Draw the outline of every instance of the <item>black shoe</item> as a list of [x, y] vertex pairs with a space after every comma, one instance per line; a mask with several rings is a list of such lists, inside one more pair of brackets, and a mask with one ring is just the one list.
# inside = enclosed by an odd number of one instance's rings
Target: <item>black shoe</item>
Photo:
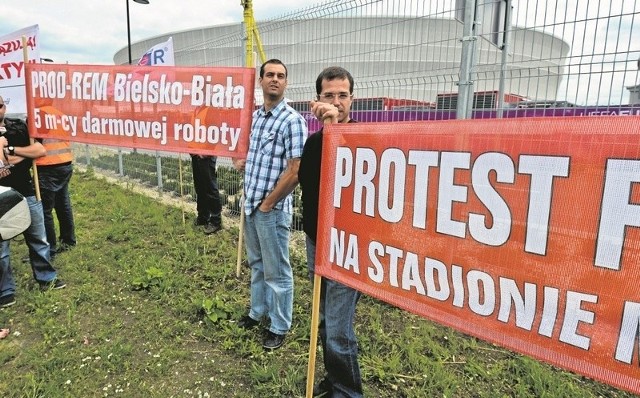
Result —
[[332, 385], [330, 381], [325, 377], [322, 381], [314, 386], [313, 391], [313, 397], [330, 397], [332, 393]]
[[203, 226], [207, 224], [207, 220], [203, 219], [199, 217], [194, 220], [194, 225], [197, 226]]
[[11, 294], [1, 297], [0, 298], [0, 308], [6, 308], [11, 306], [15, 304], [16, 303], [15, 296], [12, 294]]
[[65, 252], [71, 250], [75, 245], [76, 244], [61, 243], [57, 248], [55, 252], [57, 254]]
[[281, 347], [283, 345], [286, 335], [282, 334], [278, 334], [268, 331], [263, 341], [263, 348], [270, 350], [274, 350]]
[[222, 229], [222, 225], [220, 224], [207, 223], [204, 228], [204, 233], [208, 235], [217, 233], [219, 231]]
[[244, 316], [238, 320], [238, 326], [244, 329], [251, 329], [258, 325], [260, 321], [255, 320], [248, 315]]
[[38, 282], [41, 291], [54, 290], [62, 289], [66, 287], [66, 283], [61, 280], [57, 278], [47, 282]]

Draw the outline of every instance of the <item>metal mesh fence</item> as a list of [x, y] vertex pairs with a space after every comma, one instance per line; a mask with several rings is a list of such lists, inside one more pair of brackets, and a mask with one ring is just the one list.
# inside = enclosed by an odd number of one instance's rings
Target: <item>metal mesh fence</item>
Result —
[[[290, 103], [308, 119], [310, 132], [319, 126], [308, 114], [308, 103], [315, 95], [315, 77], [326, 66], [339, 65], [348, 69], [356, 80], [352, 110], [356, 119], [363, 121], [429, 120], [433, 119], [620, 114], [640, 114], [640, 94], [639, 75], [640, 41], [632, 39], [640, 36], [640, 0], [533, 0], [334, 0], [295, 11], [280, 17], [258, 22], [258, 28], [267, 58], [279, 58], [288, 65], [289, 85], [285, 94]], [[82, 144], [76, 148], [77, 161], [135, 179], [159, 189], [193, 199], [190, 158], [186, 155], [90, 147]], [[246, 35], [240, 23], [168, 34], [174, 38], [176, 65], [207, 66], [243, 66]], [[242, 177], [232, 168], [230, 159], [219, 159], [218, 168], [223, 200], [230, 214], [237, 214], [238, 199], [236, 192]], [[144, 41], [134, 45], [134, 52], [142, 52], [155, 43]], [[298, 203], [297, 199], [294, 228], [299, 228]], [[256, 91], [256, 103], [261, 104], [261, 92]]]

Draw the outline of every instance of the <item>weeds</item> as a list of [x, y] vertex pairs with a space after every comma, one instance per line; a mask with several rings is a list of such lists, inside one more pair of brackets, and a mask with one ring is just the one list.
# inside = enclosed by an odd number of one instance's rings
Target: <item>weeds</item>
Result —
[[[246, 312], [249, 300], [249, 274], [244, 268], [240, 279], [235, 278], [237, 229], [229, 219], [223, 231], [209, 237], [191, 225], [191, 214], [183, 225], [181, 211], [106, 182], [89, 172], [75, 172], [71, 185], [79, 244], [74, 249], [57, 256], [55, 265], [69, 287], [58, 291], [40, 292], [32, 277], [30, 268], [19, 260], [26, 255], [26, 247], [20, 238], [11, 243], [12, 260], [18, 288], [16, 305], [0, 312], [0, 326], [10, 326], [13, 334], [0, 342], [0, 395], [4, 398], [45, 397], [296, 397], [304, 396], [309, 336], [311, 284], [307, 277], [302, 239], [294, 235], [291, 257], [295, 278], [294, 324], [283, 348], [267, 354], [261, 346], [261, 330], [241, 330], [234, 321]], [[360, 343], [360, 357], [366, 397], [595, 397], [628, 398], [632, 395], [519, 355], [435, 324], [365, 296], [358, 305], [356, 329]], [[318, 353], [316, 380], [322, 376], [322, 353]]]

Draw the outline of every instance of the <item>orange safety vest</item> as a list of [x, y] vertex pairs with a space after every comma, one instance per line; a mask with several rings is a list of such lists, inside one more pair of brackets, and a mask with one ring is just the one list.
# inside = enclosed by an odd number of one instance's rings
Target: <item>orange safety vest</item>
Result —
[[37, 166], [47, 166], [67, 163], [73, 161], [73, 155], [71, 149], [71, 145], [69, 141], [63, 141], [55, 139], [43, 139], [42, 143], [45, 148], [47, 153], [46, 156], [35, 159]]

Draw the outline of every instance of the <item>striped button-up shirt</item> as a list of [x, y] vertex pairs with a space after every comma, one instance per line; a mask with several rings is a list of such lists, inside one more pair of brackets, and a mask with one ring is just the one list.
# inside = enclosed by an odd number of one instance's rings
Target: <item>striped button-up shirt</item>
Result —
[[[261, 202], [274, 188], [281, 175], [287, 167], [287, 160], [301, 157], [302, 152], [307, 135], [307, 125], [303, 117], [283, 100], [266, 113], [263, 106], [254, 112], [253, 116], [249, 147], [245, 168], [244, 184], [245, 203], [244, 208], [245, 214], [249, 215], [259, 206]], [[290, 194], [277, 203], [274, 208], [292, 214], [292, 195]]]

